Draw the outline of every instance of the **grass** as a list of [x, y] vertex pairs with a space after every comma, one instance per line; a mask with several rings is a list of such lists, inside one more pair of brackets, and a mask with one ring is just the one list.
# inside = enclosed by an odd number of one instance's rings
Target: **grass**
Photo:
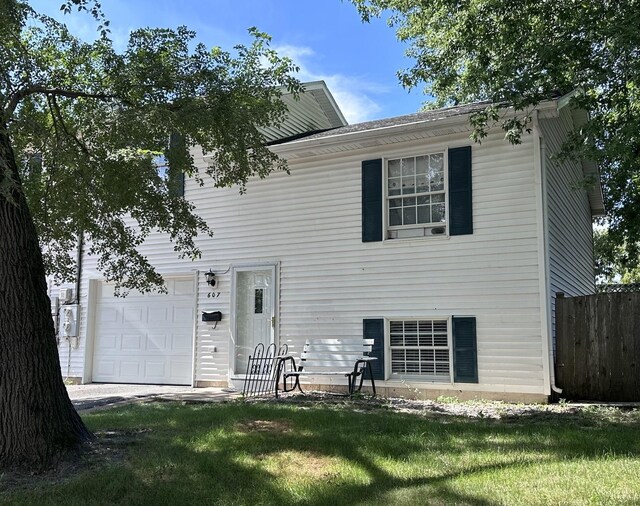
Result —
[[85, 422], [100, 437], [100, 461], [94, 456], [81, 471], [55, 480], [40, 478], [29, 486], [9, 489], [0, 481], [0, 503], [85, 505], [118, 504], [152, 505], [173, 504], [259, 505], [424, 504], [640, 504], [640, 412], [591, 408], [577, 413], [535, 412], [495, 419], [462, 417], [436, 413], [424, 414], [404, 413], [360, 401], [343, 403], [229, 403], [198, 405], [167, 403], [135, 405], [84, 415]]

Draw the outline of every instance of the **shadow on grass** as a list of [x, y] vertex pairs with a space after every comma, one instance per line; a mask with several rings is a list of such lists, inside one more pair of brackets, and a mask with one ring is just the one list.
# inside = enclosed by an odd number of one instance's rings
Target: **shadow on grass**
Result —
[[[510, 468], [525, 469], [533, 465], [577, 459], [600, 459], [603, 453], [636, 457], [640, 455], [640, 427], [635, 423], [605, 423], [594, 414], [564, 416], [560, 413], [549, 413], [544, 420], [524, 417], [502, 421], [463, 418], [447, 415], [427, 417], [385, 411], [361, 412], [337, 408], [270, 404], [227, 403], [214, 405], [185, 407], [174, 404], [161, 404], [129, 407], [89, 415], [85, 418], [94, 431], [147, 430], [142, 435], [123, 444], [129, 454], [126, 462], [94, 470], [66, 483], [11, 496], [17, 503], [34, 504], [290, 504], [327, 505], [373, 503], [467, 504], [488, 505], [498, 503], [487, 497], [456, 486], [456, 480], [498, 472]], [[306, 457], [317, 462], [319, 468], [309, 475], [302, 469]], [[303, 455], [303, 461], [296, 461], [296, 455]]]

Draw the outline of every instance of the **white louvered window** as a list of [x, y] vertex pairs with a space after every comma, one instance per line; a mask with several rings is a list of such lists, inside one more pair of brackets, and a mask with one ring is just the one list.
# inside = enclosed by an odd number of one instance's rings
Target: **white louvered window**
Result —
[[446, 230], [446, 200], [445, 159], [444, 152], [387, 160], [386, 185], [387, 225], [387, 239], [445, 234]]
[[389, 325], [389, 337], [392, 375], [411, 376], [419, 376], [425, 379], [438, 380], [449, 380], [451, 376], [450, 351], [448, 332], [448, 321], [444, 319], [420, 319], [418, 320], [390, 320]]

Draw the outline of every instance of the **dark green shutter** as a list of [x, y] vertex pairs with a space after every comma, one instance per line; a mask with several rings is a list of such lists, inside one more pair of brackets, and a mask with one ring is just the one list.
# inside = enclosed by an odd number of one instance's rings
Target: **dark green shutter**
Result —
[[476, 317], [453, 317], [452, 319], [453, 350], [454, 366], [454, 382], [459, 383], [478, 383], [477, 352], [476, 325]]
[[185, 177], [184, 172], [178, 169], [173, 169], [169, 166], [168, 173], [168, 177], [169, 195], [172, 197], [183, 197], [185, 192]]
[[170, 137], [169, 149], [167, 153], [168, 166], [167, 177], [167, 183], [169, 190], [170, 197], [183, 197], [185, 192], [185, 177], [184, 168], [186, 164], [187, 150], [183, 137], [178, 133], [173, 133]]
[[382, 159], [362, 161], [362, 242], [369, 242], [382, 241], [383, 232], [382, 228], [382, 202], [383, 198], [382, 191]]
[[471, 158], [471, 146], [448, 149], [449, 178], [448, 176], [449, 196], [449, 234], [453, 235], [473, 234], [472, 205], [472, 181]]
[[374, 339], [374, 342], [370, 356], [378, 358], [371, 363], [374, 379], [385, 380], [384, 367], [384, 353], [385, 349], [384, 342], [384, 319], [363, 319], [363, 337], [366, 339]]

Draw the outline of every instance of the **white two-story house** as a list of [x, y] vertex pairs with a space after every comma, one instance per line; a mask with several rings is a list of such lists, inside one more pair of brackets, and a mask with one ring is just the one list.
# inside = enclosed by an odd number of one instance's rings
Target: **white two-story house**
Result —
[[[201, 261], [179, 260], [165, 236], [153, 235], [143, 247], [144, 253], [165, 277], [169, 294], [131, 294], [124, 299], [114, 297], [112, 285], [103, 281], [94, 259], [85, 255], [82, 262], [78, 337], [59, 340], [62, 374], [74, 381], [173, 384], [200, 386], [241, 386], [248, 357], [256, 343], [288, 344], [291, 354], [299, 353], [306, 339], [325, 337], [373, 337], [378, 392], [389, 395], [480, 397], [542, 401], [553, 389], [553, 293], [561, 291], [571, 296], [593, 292], [592, 217], [604, 211], [599, 183], [586, 188], [584, 179], [598, 175], [594, 164], [580, 160], [559, 162], [554, 156], [569, 132], [584, 120], [583, 112], [572, 110], [565, 98], [544, 102], [533, 113], [533, 133], [523, 135], [521, 144], [512, 146], [496, 128], [479, 144], [470, 140], [469, 114], [485, 106], [478, 104], [430, 111], [348, 126], [323, 83], [312, 83], [300, 103], [292, 105], [289, 123], [281, 130], [268, 132], [272, 150], [289, 161], [290, 175], [276, 172], [265, 179], [250, 180], [245, 196], [233, 188], [218, 189], [186, 179], [184, 195], [214, 230], [214, 237], [200, 237]], [[217, 323], [202, 321], [202, 312], [221, 311], [222, 319]], [[207, 283], [205, 273], [215, 272], [216, 286]], [[337, 378], [317, 378], [316, 384], [334, 382]], [[208, 163], [201, 153], [195, 153], [203, 167]]]

